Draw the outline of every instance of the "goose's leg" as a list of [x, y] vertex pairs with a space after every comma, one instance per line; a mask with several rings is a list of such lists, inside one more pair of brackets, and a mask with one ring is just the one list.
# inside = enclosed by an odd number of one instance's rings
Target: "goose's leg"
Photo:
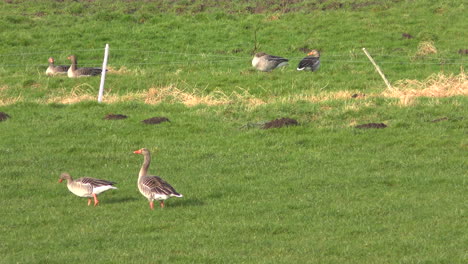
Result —
[[93, 194], [94, 200], [94, 206], [97, 206], [99, 202], [97, 198], [97, 196], [94, 192]]
[[153, 210], [154, 210], [154, 202], [152, 201], [150, 201], [150, 209]]
[[164, 208], [164, 202], [162, 199], [160, 202], [160, 207], [163, 208]]
[[88, 198], [88, 207], [91, 203], [91, 198]]

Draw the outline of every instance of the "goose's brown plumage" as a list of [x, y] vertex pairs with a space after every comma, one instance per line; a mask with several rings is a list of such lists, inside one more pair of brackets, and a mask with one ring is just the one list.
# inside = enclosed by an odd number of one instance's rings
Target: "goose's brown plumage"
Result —
[[168, 183], [160, 177], [156, 176], [151, 176], [147, 175], [149, 166], [151, 161], [150, 150], [143, 148], [139, 150], [133, 152], [136, 154], [140, 154], [144, 156], [144, 161], [141, 168], [139, 173], [138, 184], [138, 188], [142, 195], [148, 199], [151, 209], [154, 209], [154, 200], [159, 200], [161, 208], [163, 208], [165, 200], [171, 197], [183, 197], [183, 195], [179, 193]]
[[48, 59], [49, 65], [46, 71], [46, 74], [50, 76], [52, 75], [63, 74], [67, 74], [67, 72], [70, 67], [71, 66], [59, 65], [55, 65], [55, 61], [53, 57], [51, 57]]
[[91, 197], [95, 198], [94, 199], [94, 206], [98, 206], [99, 201], [96, 196], [101, 193], [110, 189], [118, 189], [114, 185], [115, 183], [110, 181], [99, 179], [92, 178], [88, 177], [83, 177], [75, 180], [67, 173], [61, 173], [59, 180], [60, 184], [63, 180], [67, 180], [67, 186], [70, 191], [76, 195], [82, 197], [88, 197], [88, 207], [91, 203]]
[[95, 76], [101, 74], [102, 70], [101, 68], [96, 68], [86, 67], [78, 68], [77, 64], [77, 60], [75, 55], [70, 55], [68, 58], [72, 63], [70, 67], [67, 72], [68, 77], [73, 78], [80, 77]]

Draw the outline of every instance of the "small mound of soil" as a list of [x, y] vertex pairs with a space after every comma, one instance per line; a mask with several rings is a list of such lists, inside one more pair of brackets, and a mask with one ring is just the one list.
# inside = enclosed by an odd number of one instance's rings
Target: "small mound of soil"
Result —
[[461, 55], [468, 55], [468, 49], [459, 49], [458, 53]]
[[363, 124], [355, 126], [355, 128], [363, 129], [367, 129], [371, 128], [376, 129], [385, 128], [388, 126], [383, 123], [369, 123], [367, 124]]
[[262, 128], [264, 129], [277, 128], [294, 125], [295, 126], [299, 124], [295, 119], [287, 118], [281, 118], [279, 119], [278, 119], [265, 123]]
[[355, 98], [362, 98], [366, 96], [365, 94], [354, 94], [350, 97]]
[[403, 33], [402, 36], [404, 38], [411, 39], [414, 37], [412, 35], [407, 33]]
[[170, 122], [170, 120], [168, 118], [164, 117], [153, 117], [142, 121], [143, 123], [148, 124], [159, 124], [163, 122]]
[[0, 112], [0, 122], [3, 121], [7, 120], [7, 119], [11, 117], [7, 114], [3, 112]]
[[126, 115], [118, 114], [108, 114], [103, 118], [106, 120], [115, 120], [126, 119], [127, 117]]

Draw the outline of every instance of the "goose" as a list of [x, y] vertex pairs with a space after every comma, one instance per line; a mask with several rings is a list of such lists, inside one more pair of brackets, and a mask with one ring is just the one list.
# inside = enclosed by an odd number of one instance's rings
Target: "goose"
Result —
[[139, 154], [143, 155], [144, 159], [142, 166], [139, 172], [138, 181], [138, 188], [141, 194], [148, 199], [151, 210], [154, 210], [154, 200], [158, 200], [160, 203], [160, 207], [164, 209], [164, 201], [171, 197], [183, 197], [183, 195], [179, 193], [168, 183], [160, 177], [156, 176], [151, 176], [147, 175], [148, 169], [150, 165], [151, 159], [150, 152], [147, 148], [144, 148], [134, 151], [135, 154]]
[[252, 66], [263, 72], [268, 72], [274, 69], [284, 66], [288, 65], [288, 59], [282, 57], [270, 55], [263, 52], [261, 52], [255, 54], [253, 59], [252, 62]]
[[48, 59], [49, 65], [46, 71], [46, 75], [52, 76], [53, 75], [62, 74], [66, 74], [70, 66], [61, 65], [55, 66], [54, 62], [55, 62], [54, 58], [52, 57], [51, 57]]
[[110, 181], [98, 179], [87, 177], [83, 177], [75, 180], [67, 173], [61, 173], [59, 180], [60, 184], [63, 180], [67, 180], [67, 186], [70, 192], [80, 197], [88, 197], [88, 207], [91, 203], [91, 197], [95, 198], [94, 199], [94, 206], [97, 206], [99, 202], [97, 195], [108, 190], [113, 189], [118, 189], [114, 185], [115, 183]]
[[80, 68], [77, 67], [77, 60], [75, 55], [70, 55], [68, 58], [72, 63], [70, 67], [67, 72], [68, 77], [73, 78], [79, 77], [94, 76], [101, 74], [102, 70], [101, 68], [84, 67]]
[[299, 63], [297, 69], [299, 71], [305, 70], [314, 71], [318, 70], [318, 69], [320, 66], [320, 55], [319, 51], [315, 50], [312, 50], [312, 51], [308, 53], [308, 56], [302, 59]]

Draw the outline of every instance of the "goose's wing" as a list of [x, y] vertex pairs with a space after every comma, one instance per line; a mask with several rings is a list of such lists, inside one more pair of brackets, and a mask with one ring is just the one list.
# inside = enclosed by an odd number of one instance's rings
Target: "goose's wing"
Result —
[[279, 56], [269, 55], [268, 55], [264, 58], [270, 62], [274, 62], [276, 64], [280, 64], [284, 62], [288, 62], [289, 60], [285, 58]]
[[101, 68], [97, 68], [83, 67], [84, 68], [79, 68], [76, 70], [76, 74], [80, 76], [95, 76], [101, 74], [102, 70]]
[[110, 186], [112, 186], [117, 183], [100, 179], [99, 179], [87, 177], [76, 179], [75, 182], [79, 182], [84, 185], [89, 185], [93, 187]]
[[143, 178], [142, 185], [147, 189], [153, 193], [164, 195], [173, 196], [181, 196], [172, 186], [160, 177], [156, 176], [147, 176]]
[[304, 69], [309, 68], [313, 71], [317, 69], [320, 64], [320, 62], [319, 58], [315, 57], [307, 57], [305, 58], [299, 62], [297, 69], [299, 70], [303, 70]]

